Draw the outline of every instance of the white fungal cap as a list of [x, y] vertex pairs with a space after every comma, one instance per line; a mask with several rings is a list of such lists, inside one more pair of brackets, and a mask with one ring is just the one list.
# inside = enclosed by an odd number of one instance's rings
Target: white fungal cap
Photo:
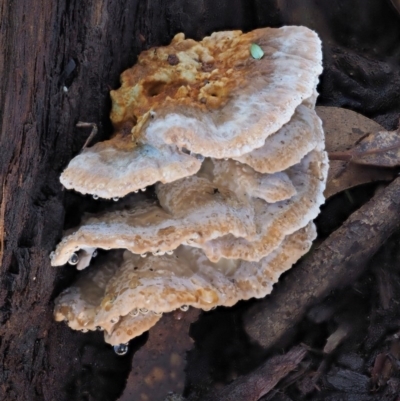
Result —
[[[318, 78], [322, 70], [321, 44], [317, 35], [305, 27], [285, 27], [277, 29], [265, 28], [246, 33], [231, 31], [215, 33], [199, 42], [176, 35], [170, 45], [142, 52], [136, 65], [121, 75], [121, 87], [111, 93], [113, 103], [111, 117], [116, 133], [112, 139], [87, 148], [69, 164], [61, 179], [66, 187], [98, 197], [116, 200], [130, 192], [135, 192], [155, 183], [158, 202], [146, 200], [143, 194], [127, 197], [100, 214], [84, 217], [80, 226], [71, 235], [66, 235], [51, 256], [51, 265], [63, 265], [69, 260], [80, 268], [88, 266], [94, 249], [125, 249], [123, 257], [116, 251], [91, 269], [56, 299], [55, 315], [57, 320], [67, 320], [70, 327], [80, 330], [104, 329], [106, 341], [114, 345], [123, 344], [147, 330], [159, 320], [162, 314], [181, 308], [194, 307], [209, 310], [219, 305], [230, 306], [241, 300], [266, 296], [282, 273], [307, 252], [316, 234], [312, 220], [316, 217], [323, 202], [328, 165], [321, 122], [314, 111]], [[251, 47], [259, 53], [252, 58]]]
[[[102, 327], [106, 329], [105, 340], [113, 345], [123, 343], [147, 330], [159, 320], [160, 316], [150, 312], [170, 312], [183, 306], [191, 306], [207, 310], [219, 305], [231, 306], [240, 300], [255, 297], [260, 298], [271, 292], [273, 285], [282, 273], [291, 267], [293, 263], [308, 251], [316, 234], [314, 225], [310, 223], [306, 227], [287, 237], [280, 247], [258, 263], [235, 260], [222, 259], [217, 263], [210, 262], [201, 250], [186, 246], [179, 247], [173, 255], [151, 256], [145, 259], [126, 251], [121, 265], [107, 281], [106, 290], [101, 290], [103, 296], [100, 304], [96, 296], [96, 313], [93, 321], [93, 312], [85, 321], [85, 316], [81, 317], [79, 326], [72, 327], [78, 330], [82, 327]], [[76, 285], [66, 291], [72, 291], [81, 301], [82, 307], [93, 310], [93, 302], [88, 301], [98, 281], [80, 280]], [[56, 300], [56, 310], [59, 321], [68, 317], [62, 314], [65, 310], [72, 322], [77, 320], [71, 299], [62, 294]], [[139, 309], [148, 309], [149, 313], [145, 315], [129, 313]], [[109, 269], [107, 262], [97, 270]]]
[[[266, 138], [289, 121], [296, 107], [304, 100], [312, 96], [316, 80], [322, 71], [322, 61], [321, 42], [314, 32], [304, 27], [291, 26], [277, 29], [271, 28], [260, 29], [244, 34], [239, 31], [217, 32], [199, 42], [191, 40], [179, 40], [166, 47], [142, 54], [137, 65], [123, 74], [121, 88], [112, 92], [113, 110], [111, 117], [115, 124], [119, 124], [131, 115], [137, 115], [150, 108], [156, 111], [155, 118], [149, 120], [146, 113], [133, 133], [134, 138], [144, 143], [158, 144], [163, 143], [173, 144], [204, 156], [217, 158], [238, 157], [262, 146]], [[253, 42], [264, 50], [264, 57], [259, 60], [252, 59], [249, 48]], [[179, 61], [178, 65], [170, 65], [166, 62], [167, 54], [175, 53]]]
[[61, 321], [66, 320], [70, 328], [77, 330], [96, 330], [96, 326], [94, 319], [104, 297], [107, 283], [115, 273], [122, 261], [122, 254], [116, 252], [109, 256], [106, 262], [87, 271], [82, 274], [74, 285], [61, 293], [55, 301], [55, 305], [54, 316], [56, 321]]
[[87, 218], [73, 234], [64, 237], [56, 249], [51, 262], [53, 266], [65, 264], [77, 249], [88, 248], [117, 249], [123, 248], [138, 254], [149, 252], [163, 252], [172, 250], [182, 244], [194, 241], [199, 244], [229, 233], [237, 237], [250, 237], [255, 235], [255, 228], [252, 208], [247, 200], [240, 199], [232, 192], [226, 189], [215, 191], [213, 183], [203, 177], [191, 176], [170, 184], [159, 184], [157, 191], [162, 208], [156, 204], [147, 202], [138, 202], [134, 207], [120, 211], [106, 212], [94, 217]]
[[236, 162], [230, 159], [226, 160], [206, 159], [203, 163], [202, 167], [198, 174], [200, 176], [208, 177], [217, 188], [227, 188], [235, 193], [240, 197], [261, 198], [267, 202], [272, 203], [291, 198], [296, 194], [296, 190], [293, 185], [288, 176], [285, 172], [280, 172], [273, 174], [262, 174], [256, 171], [247, 165]]
[[259, 199], [253, 202], [255, 213], [255, 221], [257, 228], [257, 235], [251, 239], [237, 238], [227, 235], [205, 243], [201, 247], [209, 259], [215, 262], [220, 258], [241, 259], [252, 261], [257, 261], [267, 255], [279, 246], [285, 237], [305, 226], [319, 214], [320, 207], [324, 202], [323, 192], [325, 188], [328, 169], [328, 160], [326, 152], [316, 149], [303, 158], [300, 163], [288, 169], [287, 173], [298, 193], [290, 199], [271, 204]]
[[277, 172], [282, 171], [300, 162], [303, 157], [316, 147], [324, 143], [324, 135], [321, 121], [314, 110], [303, 104], [298, 106], [290, 121], [277, 132], [267, 138], [264, 143], [263, 146], [239, 157], [235, 157], [234, 159], [247, 164], [258, 172], [271, 174]]
[[148, 315], [138, 314], [137, 316], [133, 316], [128, 314], [128, 315], [122, 317], [113, 327], [109, 332], [105, 330], [104, 337], [106, 342], [112, 345], [124, 344], [128, 343], [131, 339], [140, 335], [147, 331], [157, 323], [162, 317], [152, 314], [146, 314]]
[[84, 194], [91, 194], [97, 197], [111, 199], [122, 197], [131, 192], [137, 191], [159, 182], [168, 183], [195, 173], [200, 169], [201, 160], [181, 152], [177, 148], [165, 145], [158, 148], [148, 145], [144, 145], [135, 147], [130, 136], [117, 135], [110, 140], [98, 143], [92, 147], [85, 149], [71, 161], [61, 176], [61, 183], [68, 189], [73, 189]]

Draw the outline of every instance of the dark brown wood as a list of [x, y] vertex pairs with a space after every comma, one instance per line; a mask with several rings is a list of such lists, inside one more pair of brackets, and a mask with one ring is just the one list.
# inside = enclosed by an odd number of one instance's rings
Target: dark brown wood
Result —
[[52, 317], [52, 295], [61, 269], [50, 268], [49, 255], [61, 233], [64, 217], [63, 196], [58, 177], [62, 169], [83, 144], [88, 133], [74, 127], [79, 119], [98, 122], [102, 136], [109, 133], [107, 118], [109, 106], [108, 88], [117, 86], [119, 74], [123, 69], [134, 63], [140, 44], [138, 37], [138, 0], [91, 2], [76, 2], [41, 0], [33, 2], [23, 0], [10, 2], [2, 0], [0, 4], [0, 147], [0, 234], [1, 252], [0, 323], [0, 400], [62, 400], [68, 398], [67, 384], [74, 378], [71, 369], [81, 370], [82, 340], [64, 327], [54, 323]]
[[298, 264], [279, 284], [271, 295], [249, 309], [245, 317], [245, 327], [250, 336], [264, 347], [269, 348], [291, 330], [302, 319], [308, 308], [320, 301], [331, 291], [341, 286], [349, 285], [362, 273], [368, 262], [390, 235], [400, 228], [400, 178], [397, 179], [375, 196], [371, 200], [350, 216], [346, 222], [309, 255]]
[[[264, 25], [276, 25], [276, 14], [270, 16], [266, 11], [271, 4], [238, 0], [199, 1], [179, 0], [161, 1], [134, 0], [81, 2], [63, 0], [13, 1], [0, 0], [0, 258], [0, 398], [8, 401], [82, 399], [115, 400], [123, 388], [130, 364], [113, 359], [111, 347], [104, 348], [100, 334], [85, 335], [71, 331], [63, 325], [53, 323], [52, 300], [71, 278], [72, 270], [65, 268], [50, 268], [49, 254], [60, 238], [67, 212], [66, 226], [73, 225], [88, 199], [62, 190], [58, 177], [70, 159], [81, 150], [89, 134], [87, 130], [76, 128], [77, 121], [96, 123], [99, 129], [95, 142], [111, 134], [109, 89], [118, 88], [120, 72], [134, 64], [137, 54], [143, 49], [168, 43], [174, 34], [183, 31], [189, 36], [199, 38], [218, 29], [255, 28], [254, 12], [258, 10], [265, 18]], [[96, 365], [102, 373], [109, 372], [109, 379], [96, 376]], [[126, 372], [112, 378], [124, 364]], [[99, 347], [97, 353], [90, 351], [94, 343]]]
[[268, 360], [261, 366], [250, 374], [241, 377], [226, 386], [221, 390], [217, 390], [204, 397], [201, 401], [257, 401], [272, 390], [280, 380], [297, 367], [299, 363], [303, 360], [306, 354], [306, 350], [301, 347], [294, 347], [284, 355], [278, 355], [273, 357]]

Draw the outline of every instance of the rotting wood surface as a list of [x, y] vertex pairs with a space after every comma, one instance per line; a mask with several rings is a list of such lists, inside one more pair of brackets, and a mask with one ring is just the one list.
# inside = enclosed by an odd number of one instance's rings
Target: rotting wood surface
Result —
[[111, 391], [122, 391], [125, 376], [96, 378], [96, 368], [115, 373], [125, 364], [120, 361], [103, 366], [100, 353], [92, 358], [96, 366], [86, 360], [92, 342], [100, 342], [101, 335], [82, 335], [52, 321], [52, 300], [60, 289], [60, 279], [71, 280], [71, 270], [50, 268], [49, 253], [60, 238], [65, 216], [75, 211], [62, 201], [70, 195], [63, 191], [57, 178], [68, 162], [82, 147], [89, 133], [74, 126], [79, 121], [98, 123], [99, 131], [96, 141], [103, 139], [112, 132], [108, 117], [110, 107], [109, 90], [119, 86], [119, 74], [134, 63], [138, 53], [145, 48], [168, 43], [176, 32], [183, 31], [191, 37], [200, 38], [216, 30], [236, 28], [252, 29], [262, 23], [254, 15], [264, 15], [262, 25], [277, 25], [276, 13], [268, 14], [269, 5], [257, 0], [257, 6], [248, 8], [245, 0], [219, 0], [210, 4], [204, 0], [190, 3], [184, 0], [158, 1], [132, 0], [93, 2], [78, 2], [41, 0], [34, 2], [23, 0], [12, 2], [0, 0], [0, 258], [0, 398], [9, 401], [83, 399], [95, 396], [97, 401], [115, 399], [119, 396]]
[[[0, 292], [0, 399], [9, 401], [18, 400], [62, 400], [67, 398], [66, 386], [71, 379], [71, 367], [81, 369], [79, 339], [63, 327], [53, 324], [51, 300], [59, 270], [50, 268], [48, 256], [61, 234], [64, 219], [63, 196], [58, 178], [61, 170], [82, 145], [88, 133], [73, 128], [79, 118], [102, 123], [101, 134], [104, 134], [109, 106], [108, 89], [117, 85], [120, 71], [132, 64], [138, 51], [137, 27], [133, 28], [138, 12], [138, 2], [134, 0], [95, 2], [75, 2], [42, 0], [35, 2], [22, 0], [14, 2], [1, 1], [0, 8], [0, 114], [0, 200], [1, 283]], [[73, 71], [64, 71], [71, 59], [75, 64]]]

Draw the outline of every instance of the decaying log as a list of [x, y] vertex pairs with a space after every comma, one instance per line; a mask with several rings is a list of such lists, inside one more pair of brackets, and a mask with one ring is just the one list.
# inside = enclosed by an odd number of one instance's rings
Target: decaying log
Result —
[[366, 267], [368, 261], [393, 232], [400, 228], [400, 178], [398, 178], [357, 211], [351, 215], [343, 225], [333, 233], [317, 248], [300, 262], [278, 285], [272, 295], [249, 309], [245, 317], [245, 327], [250, 336], [266, 348], [270, 347], [299, 322], [308, 308], [320, 300], [332, 290], [343, 285], [350, 285]]

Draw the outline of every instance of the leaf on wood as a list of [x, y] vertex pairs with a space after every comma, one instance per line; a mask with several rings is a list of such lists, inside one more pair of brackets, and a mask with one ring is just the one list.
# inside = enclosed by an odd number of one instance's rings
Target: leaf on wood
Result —
[[287, 354], [275, 356], [266, 361], [263, 365], [251, 373], [241, 377], [219, 391], [213, 392], [205, 397], [202, 401], [257, 401], [263, 396], [271, 391], [275, 387], [277, 383], [289, 373], [296, 368], [306, 355], [306, 350], [302, 347], [293, 347]]
[[398, 362], [400, 355], [400, 344], [398, 340], [394, 340], [391, 345], [390, 352], [386, 352], [378, 354], [375, 359], [374, 365], [371, 372], [371, 381], [373, 386], [373, 390], [377, 390], [381, 387], [385, 386], [392, 376], [394, 372], [399, 370]]
[[[371, 133], [383, 131], [383, 127], [371, 120], [353, 111], [336, 107], [326, 107], [318, 106], [316, 110], [323, 123], [326, 140], [326, 149], [331, 154], [335, 152], [347, 152], [355, 146], [362, 138]], [[335, 194], [345, 190], [359, 185], [377, 181], [388, 181], [394, 178], [397, 173], [391, 169], [385, 168], [379, 168], [372, 166], [361, 166], [347, 161], [337, 160], [331, 160], [328, 176], [327, 185], [325, 192], [325, 197], [328, 198]]]
[[350, 154], [352, 163], [382, 167], [395, 167], [400, 165], [400, 136], [399, 131], [382, 131], [371, 133], [366, 136], [349, 151], [347, 152]]
[[191, 307], [187, 312], [176, 311], [165, 315], [149, 332], [149, 337], [146, 343], [134, 356], [132, 362], [132, 369], [128, 378], [125, 389], [118, 401], [159, 401], [164, 400], [171, 391], [178, 393], [183, 393], [185, 377], [184, 373], [186, 352], [191, 348], [193, 341], [188, 335], [190, 324], [197, 320], [200, 310]]

